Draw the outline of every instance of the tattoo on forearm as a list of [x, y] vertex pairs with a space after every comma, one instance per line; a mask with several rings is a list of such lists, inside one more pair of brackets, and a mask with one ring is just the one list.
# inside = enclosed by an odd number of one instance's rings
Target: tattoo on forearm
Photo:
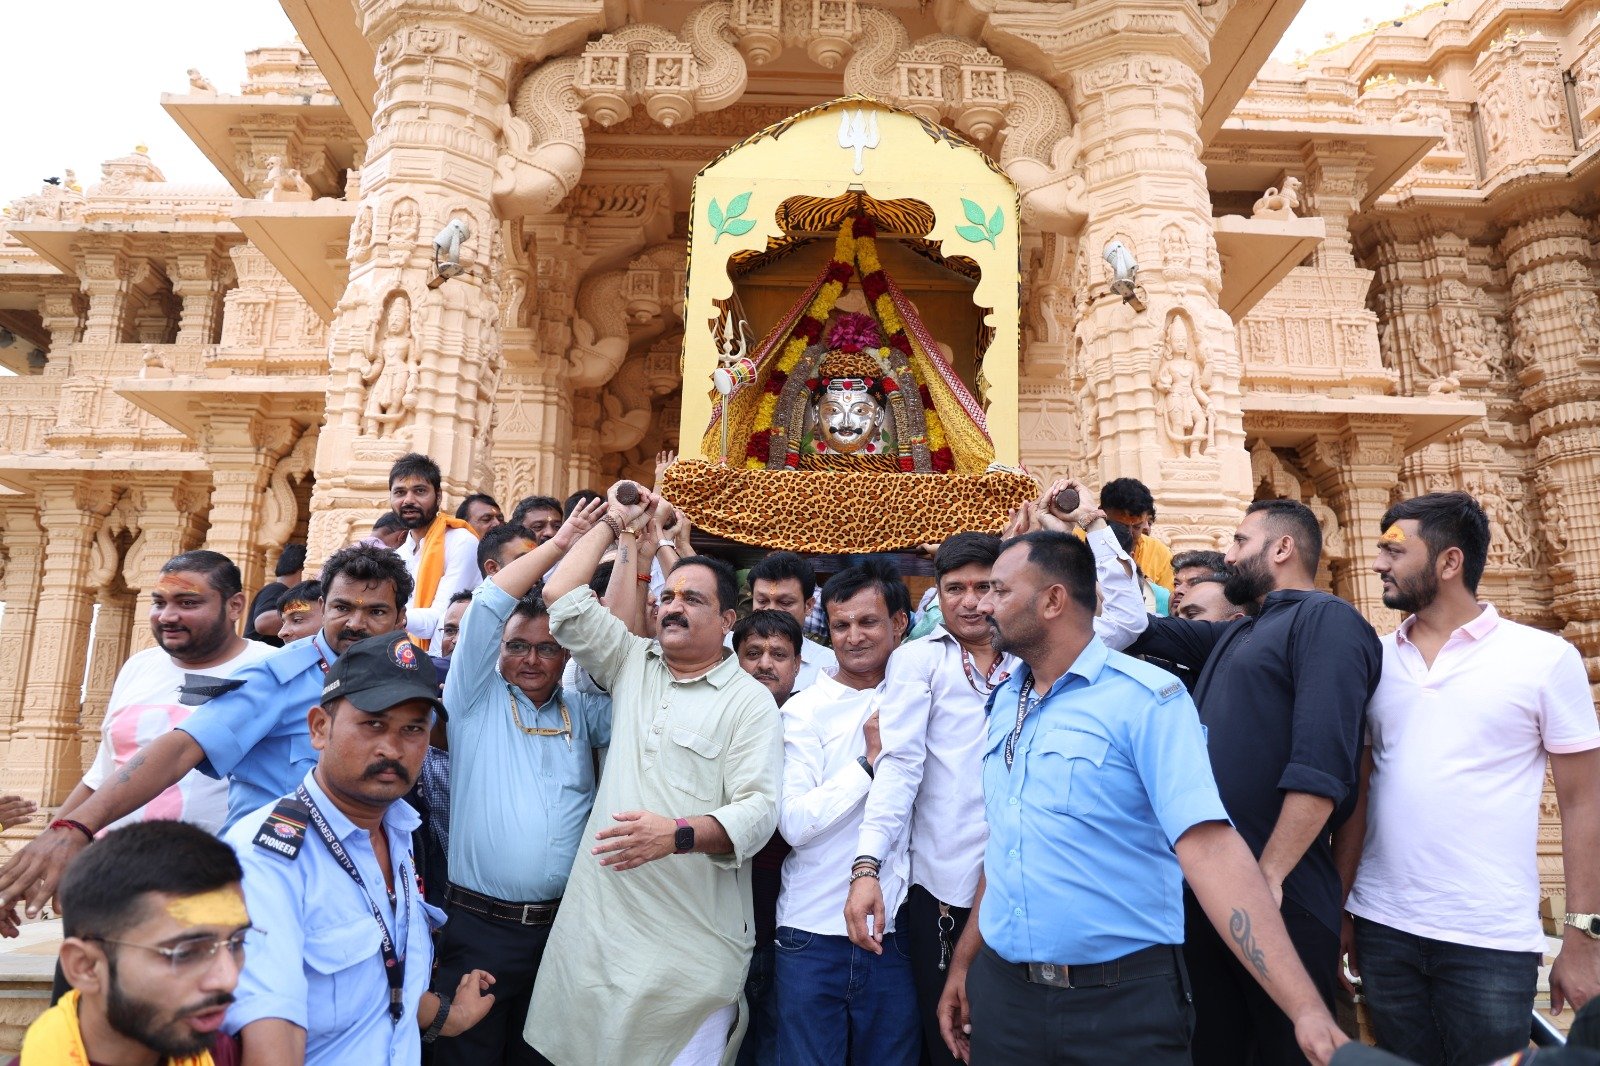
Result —
[[1262, 980], [1267, 980], [1269, 976], [1263, 950], [1258, 943], [1252, 931], [1251, 919], [1247, 912], [1241, 909], [1235, 909], [1230, 919], [1229, 934], [1237, 945], [1244, 960], [1253, 966]]
[[142, 766], [146, 760], [146, 754], [142, 751], [135, 754], [117, 775], [118, 784], [126, 784]]
[[629, 561], [629, 554], [627, 546], [619, 546], [618, 553], [618, 562], [625, 564]]

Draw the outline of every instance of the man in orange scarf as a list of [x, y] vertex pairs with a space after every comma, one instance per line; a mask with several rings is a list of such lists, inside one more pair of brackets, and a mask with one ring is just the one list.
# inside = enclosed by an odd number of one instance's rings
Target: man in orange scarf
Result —
[[395, 461], [389, 475], [390, 507], [409, 533], [397, 550], [416, 583], [412, 603], [407, 610], [407, 631], [419, 644], [431, 645], [451, 597], [458, 591], [470, 591], [482, 580], [476, 563], [477, 532], [468, 522], [440, 512], [441, 470], [430, 457], [412, 452]]
[[240, 1060], [234, 1040], [219, 1031], [239, 977], [249, 919], [241, 890], [242, 870], [232, 849], [201, 829], [176, 821], [148, 821], [113, 831], [87, 848], [72, 865], [60, 888], [65, 934], [59, 954], [63, 969], [74, 989], [32, 1023], [11, 1066], [90, 1066], [93, 1062], [181, 1066], [232, 1066]]

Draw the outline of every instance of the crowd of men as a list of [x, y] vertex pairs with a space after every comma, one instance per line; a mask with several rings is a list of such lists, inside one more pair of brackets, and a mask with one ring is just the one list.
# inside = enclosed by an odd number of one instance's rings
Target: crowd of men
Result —
[[[1407, 1062], [1469, 1066], [1525, 1052], [1544, 944], [1535, 843], [1547, 763], [1562, 811], [1567, 923], [1549, 981], [1551, 1010], [1600, 1000], [1600, 731], [1581, 657], [1561, 638], [1509, 621], [1476, 597], [1490, 542], [1484, 511], [1463, 492], [1398, 501], [1375, 532], [1384, 603], [1408, 616], [1384, 638], [1346, 602], [1316, 587], [1322, 532], [1312, 511], [1288, 499], [1253, 503], [1225, 552], [1171, 552], [1152, 533], [1156, 502], [1139, 481], [1057, 482], [995, 533], [963, 532], [929, 548], [934, 583], [917, 603], [894, 557], [856, 559], [821, 582], [807, 558], [774, 551], [740, 576], [726, 560], [694, 552], [688, 518], [645, 487], [522, 499], [509, 516], [481, 492], [444, 514], [438, 466], [413, 453], [390, 471], [391, 511], [306, 581], [304, 547], [291, 545], [248, 608], [236, 564], [204, 549], [171, 558], [150, 595], [151, 647], [118, 673], [95, 762], [39, 835], [0, 869], [0, 935], [55, 901], [64, 920], [56, 1004], [29, 1029], [20, 1062], [271, 1064], [934, 1064], [955, 1063], [1321, 1064], [1357, 1053], [1332, 1016], [1338, 984], [1359, 979], [1378, 1044]], [[29, 821], [33, 804], [0, 797], [0, 826]]]

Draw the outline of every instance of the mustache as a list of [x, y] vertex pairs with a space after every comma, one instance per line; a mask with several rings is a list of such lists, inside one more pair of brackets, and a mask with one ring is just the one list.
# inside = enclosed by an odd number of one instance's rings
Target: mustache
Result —
[[215, 994], [199, 1004], [185, 1011], [182, 1017], [188, 1017], [208, 1012], [217, 1008], [231, 1006], [235, 1001], [236, 997], [230, 993], [223, 992]]
[[687, 629], [689, 625], [686, 615], [679, 613], [661, 614], [658, 619], [658, 624], [660, 628], [666, 628], [670, 626], [678, 626]]
[[367, 632], [363, 631], [348, 629], [346, 628], [339, 631], [337, 638], [340, 641], [359, 641], [369, 635]]
[[363, 773], [362, 778], [367, 779], [374, 778], [387, 771], [391, 771], [397, 774], [403, 781], [409, 785], [412, 779], [410, 774], [402, 764], [395, 760], [383, 759], [370, 765]]
[[762, 681], [771, 681], [775, 682], [779, 679], [775, 673], [768, 671], [758, 671], [751, 675], [756, 679]]

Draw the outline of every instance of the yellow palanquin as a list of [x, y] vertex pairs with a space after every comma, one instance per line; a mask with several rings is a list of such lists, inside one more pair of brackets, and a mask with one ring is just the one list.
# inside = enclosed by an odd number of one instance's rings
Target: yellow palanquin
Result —
[[[703, 530], [749, 544], [814, 552], [864, 552], [909, 548], [966, 530], [998, 530], [1011, 509], [1037, 492], [1032, 478], [999, 464], [989, 422], [998, 415], [1007, 436], [1002, 462], [1015, 462], [1016, 289], [1016, 189], [982, 153], [952, 132], [867, 98], [855, 97], [811, 109], [740, 143], [702, 171], [695, 185], [685, 343], [685, 424], [697, 409], [710, 415], [696, 427], [704, 460], [673, 463], [662, 489]], [[981, 337], [964, 353], [989, 405], [987, 412], [881, 259], [877, 233], [886, 217], [895, 236], [915, 242], [922, 257], [940, 264], [957, 254], [976, 285], [970, 299], [987, 313]], [[831, 257], [747, 354], [734, 335], [743, 328], [727, 265], [815, 240], [822, 218], [835, 230]], [[696, 369], [719, 380], [717, 391], [695, 389]], [[708, 326], [713, 320], [725, 323], [720, 342]], [[688, 401], [696, 393], [709, 397], [708, 409]]]

